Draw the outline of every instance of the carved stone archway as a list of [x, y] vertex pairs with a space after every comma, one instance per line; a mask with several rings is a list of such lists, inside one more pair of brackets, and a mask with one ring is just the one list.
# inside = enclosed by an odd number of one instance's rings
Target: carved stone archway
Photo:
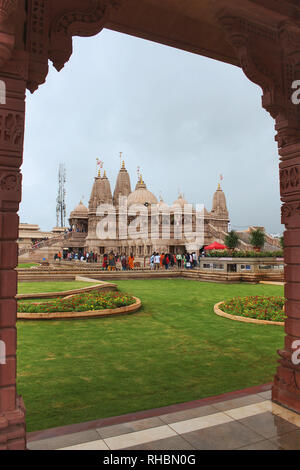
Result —
[[282, 204], [282, 221], [285, 225], [285, 290], [287, 319], [285, 325], [286, 338], [283, 350], [279, 351], [279, 364], [274, 381], [272, 396], [273, 400], [300, 413], [300, 365], [294, 361], [295, 343], [300, 340], [300, 108], [296, 101], [291, 99], [296, 81], [300, 79], [300, 8], [297, 0], [191, 0], [184, 2], [177, 0], [66, 0], [0, 0], [0, 71], [1, 89], [6, 88], [5, 103], [0, 96], [0, 188], [0, 340], [6, 344], [6, 364], [0, 364], [0, 449], [24, 449], [26, 445], [24, 406], [16, 391], [16, 306], [17, 276], [14, 269], [17, 265], [18, 210], [21, 199], [21, 178], [20, 167], [22, 162], [25, 110], [25, 93], [28, 88], [32, 93], [45, 82], [48, 72], [48, 59], [52, 61], [57, 70], [61, 70], [72, 54], [72, 36], [91, 36], [98, 33], [105, 27], [200, 54], [241, 67], [249, 79], [260, 86], [263, 92], [262, 105], [274, 119], [280, 159], [280, 185]]

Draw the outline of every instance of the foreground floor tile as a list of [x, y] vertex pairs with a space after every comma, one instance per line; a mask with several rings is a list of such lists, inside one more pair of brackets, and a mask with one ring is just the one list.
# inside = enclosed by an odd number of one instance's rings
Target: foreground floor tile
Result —
[[225, 411], [230, 410], [235, 408], [239, 408], [253, 404], [264, 402], [266, 399], [262, 397], [257, 394], [252, 394], [254, 395], [249, 395], [242, 397], [217, 403], [216, 402], [213, 406], [221, 411]]
[[180, 434], [186, 433], [205, 428], [214, 426], [228, 422], [233, 420], [222, 412], [210, 415], [179, 422], [169, 424], [170, 428], [175, 429], [173, 430]]
[[194, 447], [199, 450], [233, 450], [254, 443], [264, 440], [262, 436], [235, 421], [231, 421], [231, 422], [185, 434], [182, 437], [190, 443]]
[[157, 427], [162, 426], [165, 424], [161, 419], [157, 417], [152, 417], [154, 418], [150, 418], [124, 423], [101, 428], [97, 428], [97, 431], [101, 438], [105, 439], [108, 438], [130, 433], [131, 432], [135, 432], [153, 428], [153, 427]]
[[263, 401], [263, 402], [250, 405], [239, 408], [227, 410], [225, 412], [226, 414], [234, 419], [239, 420], [253, 415], [262, 413], [266, 411], [271, 411], [272, 407], [271, 403], [268, 401]]
[[300, 429], [298, 429], [298, 430], [290, 432], [281, 436], [277, 436], [276, 438], [272, 438], [271, 441], [272, 442], [277, 445], [286, 450], [300, 450]]
[[265, 440], [260, 442], [251, 444], [248, 445], [237, 449], [235, 450], [281, 450], [281, 447], [275, 443], [272, 442], [268, 440]]
[[37, 441], [29, 442], [27, 446], [29, 450], [53, 450], [58, 449], [64, 447], [71, 446], [93, 441], [97, 441], [100, 437], [96, 430], [90, 430], [86, 431], [69, 434]]
[[255, 431], [263, 436], [267, 439], [273, 437], [279, 436], [291, 431], [299, 429], [295, 425], [269, 412], [266, 412], [261, 414], [242, 419], [239, 422], [244, 425]]
[[207, 416], [212, 414], [216, 414], [218, 411], [214, 406], [208, 405], [209, 406], [204, 406], [185, 410], [177, 412], [167, 414], [163, 415], [160, 416], [160, 419], [167, 424], [183, 421], [187, 421], [186, 420], [204, 416]]
[[140, 445], [135, 446], [127, 448], [126, 450], [192, 450], [195, 448], [183, 438], [180, 436], [176, 436], [168, 438], [159, 440]]
[[99, 441], [94, 441], [90, 442], [67, 447], [59, 449], [57, 450], [109, 450], [109, 449], [103, 440], [97, 440]]
[[176, 434], [169, 426], [165, 425], [159, 427], [131, 433], [105, 439], [105, 442], [110, 449], [113, 450], [123, 449], [137, 445], [146, 443], [174, 436], [176, 436]]

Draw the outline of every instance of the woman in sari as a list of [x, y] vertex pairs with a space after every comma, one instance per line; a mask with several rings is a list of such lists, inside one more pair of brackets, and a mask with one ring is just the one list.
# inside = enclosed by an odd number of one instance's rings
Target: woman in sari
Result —
[[131, 253], [128, 259], [128, 261], [129, 269], [132, 270], [134, 269], [134, 257], [132, 253]]

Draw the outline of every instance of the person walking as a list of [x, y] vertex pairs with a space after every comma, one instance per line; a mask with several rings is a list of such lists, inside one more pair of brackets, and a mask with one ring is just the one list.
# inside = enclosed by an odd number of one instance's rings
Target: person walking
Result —
[[159, 270], [160, 266], [160, 255], [156, 252], [154, 256], [154, 268], [155, 270]]
[[132, 270], [134, 269], [134, 259], [135, 259], [133, 255], [133, 253], [131, 253], [128, 260], [129, 269]]
[[155, 253], [153, 253], [150, 258], [150, 269], [153, 270], [154, 268], [154, 261]]
[[168, 270], [170, 261], [170, 256], [169, 254], [165, 254], [164, 258], [163, 259], [163, 265], [164, 265], [166, 270]]
[[104, 254], [103, 259], [102, 267], [106, 270], [108, 269], [108, 259], [107, 254]]
[[186, 253], [185, 256], [185, 268], [188, 269], [190, 268], [190, 257], [189, 253]]
[[116, 268], [116, 261], [115, 256], [112, 250], [109, 254], [108, 259], [108, 269], [109, 271], [117, 269]]
[[122, 267], [121, 259], [119, 255], [117, 255], [116, 260], [116, 270], [121, 271]]
[[122, 269], [124, 272], [127, 268], [127, 262], [125, 253], [124, 252], [121, 256], [121, 261]]
[[176, 256], [177, 265], [178, 269], [180, 269], [182, 264], [182, 257], [180, 253], [179, 252]]
[[170, 264], [171, 270], [174, 266], [174, 255], [172, 254], [170, 254]]
[[160, 256], [160, 265], [161, 269], [163, 265], [163, 260], [165, 255], [163, 252]]

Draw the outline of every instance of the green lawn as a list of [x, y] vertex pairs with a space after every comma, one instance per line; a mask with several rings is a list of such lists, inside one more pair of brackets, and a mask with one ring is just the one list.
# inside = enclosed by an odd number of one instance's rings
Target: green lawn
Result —
[[37, 322], [18, 322], [18, 392], [23, 395], [27, 411], [28, 431], [38, 430], [111, 416], [203, 398], [272, 381], [277, 362], [276, 349], [283, 347], [284, 327], [241, 323], [216, 316], [213, 312], [213, 306], [216, 302], [236, 296], [263, 294], [270, 295], [283, 295], [282, 286], [237, 284], [229, 285], [176, 279], [172, 280], [139, 280], [117, 281], [120, 289], [141, 298], [144, 307], [134, 315], [113, 318], [69, 321]]
[[39, 266], [39, 264], [35, 263], [22, 263], [18, 265], [18, 268], [29, 269], [32, 267], [37, 266]]
[[48, 282], [20, 282], [18, 285], [18, 294], [40, 293], [49, 292], [59, 292], [82, 288], [97, 284], [97, 282], [94, 283], [90, 282], [79, 281], [59, 282], [50, 281]]

